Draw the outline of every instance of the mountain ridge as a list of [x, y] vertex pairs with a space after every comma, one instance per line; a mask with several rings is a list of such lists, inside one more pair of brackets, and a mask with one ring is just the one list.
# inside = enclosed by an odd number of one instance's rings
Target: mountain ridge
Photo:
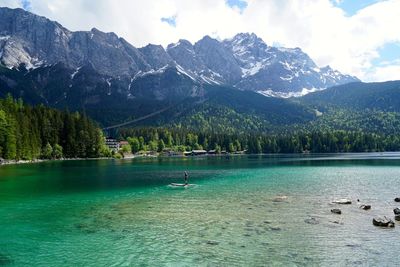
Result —
[[243, 90], [250, 90], [273, 96], [270, 92], [287, 93], [296, 92], [301, 94], [304, 90], [323, 89], [332, 86], [354, 81], [360, 81], [355, 77], [342, 74], [329, 68], [319, 68], [310, 57], [298, 48], [278, 48], [269, 46], [260, 38], [254, 34], [240, 33], [232, 38], [220, 41], [207, 36], [193, 44], [183, 38], [174, 44], [170, 44], [165, 48], [159, 45], [150, 44], [140, 48], [136, 48], [124, 39], [113, 33], [106, 33], [94, 28], [90, 31], [71, 31], [65, 28], [59, 23], [21, 9], [0, 8], [0, 62], [10, 68], [17, 68], [23, 63], [27, 69], [32, 69], [62, 62], [67, 67], [77, 71], [85, 65], [91, 65], [99, 74], [113, 78], [121, 77], [132, 81], [147, 74], [161, 73], [166, 68], [176, 68], [176, 72], [189, 77], [198, 84], [224, 84]]

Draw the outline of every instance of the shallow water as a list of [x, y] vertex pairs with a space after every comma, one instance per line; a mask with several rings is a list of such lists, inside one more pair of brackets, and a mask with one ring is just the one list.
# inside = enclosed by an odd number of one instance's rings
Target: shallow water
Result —
[[[400, 154], [378, 154], [246, 156], [236, 157], [139, 159], [133, 160], [104, 160], [53, 162], [29, 165], [1, 166], [0, 171], [0, 265], [26, 266], [249, 266], [372, 265], [381, 266], [396, 265], [400, 246], [400, 224], [393, 229], [383, 229], [372, 226], [372, 218], [376, 215], [387, 215], [393, 218], [394, 197], [399, 196], [400, 172]], [[190, 182], [196, 185], [185, 189], [168, 187], [169, 182], [183, 182], [183, 170], [189, 170]], [[330, 204], [334, 199], [346, 197], [354, 200], [352, 205], [341, 206]], [[363, 203], [372, 204], [372, 210], [365, 211], [358, 208]], [[342, 208], [342, 215], [331, 214], [330, 208]]]

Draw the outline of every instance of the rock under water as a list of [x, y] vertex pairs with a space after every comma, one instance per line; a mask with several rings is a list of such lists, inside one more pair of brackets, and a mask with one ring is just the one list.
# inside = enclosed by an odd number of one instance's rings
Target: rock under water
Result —
[[344, 198], [342, 199], [334, 200], [333, 203], [338, 204], [352, 204], [352, 201], [349, 199]]
[[373, 225], [383, 227], [395, 227], [395, 223], [392, 220], [385, 216], [382, 217], [380, 216], [373, 218]]
[[339, 209], [331, 209], [331, 212], [335, 214], [340, 214], [343, 212]]
[[362, 205], [361, 204], [360, 209], [366, 210], [370, 210], [371, 209], [371, 205]]

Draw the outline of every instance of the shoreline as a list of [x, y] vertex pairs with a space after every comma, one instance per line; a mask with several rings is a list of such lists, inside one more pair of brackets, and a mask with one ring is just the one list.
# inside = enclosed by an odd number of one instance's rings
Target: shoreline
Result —
[[129, 155], [124, 157], [120, 159], [104, 157], [94, 158], [74, 158], [52, 159], [45, 159], [23, 160], [3, 160], [3, 162], [0, 162], [0, 167], [4, 166], [15, 165], [35, 164], [39, 163], [50, 162], [73, 161], [103, 160], [126, 160], [140, 158], [142, 159], [147, 158], [205, 158], [228, 157], [255, 156], [289, 156], [293, 155], [310, 156], [320, 156], [327, 155], [325, 156], [342, 155], [347, 155], [349, 156], [354, 155], [354, 156], [366, 154], [387, 156], [394, 155], [398, 155], [400, 158], [400, 151], [395, 152], [393, 151], [389, 151], [385, 152], [353, 152], [331, 153], [272, 153], [250, 154], [218, 154], [208, 155], [186, 156], [179, 156], [157, 155]]

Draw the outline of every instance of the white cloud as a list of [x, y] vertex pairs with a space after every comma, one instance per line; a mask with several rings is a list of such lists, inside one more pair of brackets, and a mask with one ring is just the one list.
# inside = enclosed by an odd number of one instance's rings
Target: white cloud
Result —
[[[300, 47], [312, 57], [320, 66], [329, 65], [343, 72], [355, 75], [364, 80], [380, 80], [387, 77], [391, 72], [390, 79], [400, 79], [400, 74], [393, 70], [397, 66], [373, 66], [372, 61], [379, 57], [378, 50], [387, 43], [400, 41], [400, 32], [397, 27], [400, 23], [400, 0], [381, 1], [365, 8], [350, 17], [330, 0], [247, 0], [247, 8], [241, 11], [237, 8], [230, 8], [224, 0], [153, 0], [149, 1], [129, 0], [31, 0], [31, 11], [58, 21], [71, 30], [90, 30], [93, 26], [104, 31], [113, 31], [126, 39], [136, 46], [141, 46], [151, 43], [166, 45], [181, 38], [194, 42], [206, 35], [223, 39], [230, 37], [239, 32], [254, 32], [261, 37], [269, 44], [278, 43], [290, 47]], [[21, 5], [20, 0], [0, 0], [0, 5], [10, 6]], [[176, 17], [176, 27], [171, 26], [160, 19], [170, 17]]]
[[23, 7], [22, 0], [0, 0], [0, 6], [8, 7], [13, 8], [21, 8]]
[[374, 81], [378, 82], [382, 81], [399, 80], [400, 78], [400, 63], [396, 63], [398, 64], [393, 64], [385, 66], [381, 66], [372, 68], [367, 74], [369, 78], [369, 81]]

